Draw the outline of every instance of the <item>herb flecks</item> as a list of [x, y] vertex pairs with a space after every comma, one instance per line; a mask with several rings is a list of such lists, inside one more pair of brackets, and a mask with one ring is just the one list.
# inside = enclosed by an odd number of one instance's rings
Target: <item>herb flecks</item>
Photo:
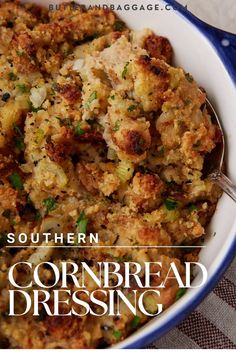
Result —
[[176, 210], [177, 206], [178, 206], [178, 202], [175, 200], [171, 198], [167, 198], [164, 202], [164, 204], [167, 210], [172, 211], [172, 210]]
[[129, 63], [128, 61], [125, 65], [121, 75], [122, 79], [126, 79], [126, 78], [128, 71], [128, 67]]
[[23, 188], [23, 183], [21, 178], [19, 174], [18, 173], [14, 173], [9, 176], [9, 178], [10, 182], [13, 188], [20, 190], [23, 190], [24, 186]]
[[82, 211], [79, 216], [76, 222], [76, 225], [80, 233], [86, 234], [88, 221], [89, 221], [84, 212], [85, 211]]
[[186, 293], [186, 289], [185, 288], [181, 288], [177, 291], [176, 296], [176, 300], [178, 300]]
[[48, 213], [56, 209], [57, 205], [57, 204], [56, 200], [52, 197], [48, 197], [48, 198], [43, 200], [43, 205], [46, 209], [47, 214]]
[[17, 88], [20, 93], [22, 94], [26, 93], [27, 89], [25, 84], [20, 83], [16, 85]]
[[116, 339], [120, 339], [122, 336], [122, 332], [119, 330], [114, 330], [112, 334], [113, 334], [113, 335]]
[[79, 122], [75, 128], [75, 134], [78, 136], [80, 136], [84, 134], [85, 133], [84, 129], [81, 128], [81, 124]]
[[85, 108], [88, 109], [90, 108], [90, 104], [95, 100], [97, 99], [97, 92], [95, 91], [93, 92], [92, 92], [87, 101], [85, 104]]
[[17, 148], [21, 151], [23, 151], [25, 148], [24, 140], [24, 136], [19, 127], [16, 123], [13, 123], [13, 130], [15, 131], [16, 137], [15, 144]]
[[120, 121], [116, 121], [114, 126], [112, 130], [115, 132], [119, 131], [120, 127]]
[[135, 329], [139, 326], [140, 322], [140, 317], [139, 316], [135, 316], [131, 322], [131, 328], [134, 329]]
[[133, 112], [137, 107], [134, 105], [130, 105], [127, 110], [129, 112]]

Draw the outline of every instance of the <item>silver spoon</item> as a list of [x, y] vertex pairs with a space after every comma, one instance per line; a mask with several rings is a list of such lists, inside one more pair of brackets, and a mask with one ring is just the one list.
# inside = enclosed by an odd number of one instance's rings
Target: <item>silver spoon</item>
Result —
[[222, 172], [224, 167], [225, 145], [225, 139], [223, 129], [218, 116], [215, 110], [212, 105], [208, 99], [206, 99], [206, 106], [207, 110], [211, 117], [213, 123], [218, 125], [221, 133], [222, 138], [220, 143], [218, 143], [211, 153], [207, 154], [205, 158], [203, 169], [203, 176], [208, 178], [218, 185], [226, 193], [236, 202], [236, 187], [224, 173]]

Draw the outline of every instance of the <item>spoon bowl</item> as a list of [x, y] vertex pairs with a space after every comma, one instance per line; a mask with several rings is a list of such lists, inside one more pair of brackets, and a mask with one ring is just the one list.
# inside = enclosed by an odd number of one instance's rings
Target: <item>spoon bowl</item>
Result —
[[213, 123], [217, 125], [220, 133], [220, 137], [219, 141], [214, 148], [211, 153], [207, 154], [204, 161], [203, 172], [203, 177], [208, 178], [221, 187], [222, 190], [226, 193], [236, 202], [236, 187], [228, 177], [223, 173], [224, 169], [225, 147], [226, 146], [225, 141], [224, 131], [219, 118], [214, 108], [209, 99], [206, 99], [206, 108], [208, 113], [211, 117]]

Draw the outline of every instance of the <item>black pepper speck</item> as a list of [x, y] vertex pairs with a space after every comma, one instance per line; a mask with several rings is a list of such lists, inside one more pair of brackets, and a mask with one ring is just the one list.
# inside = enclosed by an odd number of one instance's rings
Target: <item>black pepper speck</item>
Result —
[[2, 97], [2, 101], [7, 102], [10, 97], [11, 97], [9, 93], [7, 92], [3, 94]]

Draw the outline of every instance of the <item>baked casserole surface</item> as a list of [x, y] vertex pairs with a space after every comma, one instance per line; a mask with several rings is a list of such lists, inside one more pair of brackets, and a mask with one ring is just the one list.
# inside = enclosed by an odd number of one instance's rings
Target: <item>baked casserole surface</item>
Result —
[[[87, 262], [95, 272], [97, 261], [163, 262], [163, 278], [171, 262], [175, 262], [180, 273], [184, 273], [184, 261], [198, 261], [198, 250], [170, 248], [137, 248], [130, 246], [159, 246], [198, 245], [205, 237], [205, 228], [214, 212], [221, 192], [211, 181], [201, 177], [205, 156], [213, 150], [221, 135], [206, 111], [206, 95], [189, 73], [173, 65], [173, 51], [169, 40], [146, 29], [137, 32], [131, 31], [112, 11], [95, 8], [86, 10], [82, 7], [62, 6], [53, 11], [30, 4], [9, 1], [0, 4], [0, 233], [0, 347], [19, 348], [101, 348], [119, 342], [150, 319], [141, 313], [135, 318], [123, 304], [122, 316], [49, 317], [44, 313], [37, 319], [30, 314], [20, 317], [8, 317], [8, 268], [19, 261], [30, 261], [35, 265], [43, 261], [54, 262], [59, 268], [61, 261]], [[63, 249], [49, 248], [6, 248], [6, 234], [57, 232], [68, 233], [77, 231], [82, 219], [87, 233], [99, 233], [99, 246], [117, 246], [117, 248], [81, 249], [72, 246]], [[158, 300], [166, 308], [176, 301], [179, 288], [176, 281], [170, 279]], [[50, 284], [52, 273], [46, 266], [40, 271], [45, 284]], [[29, 275], [23, 267], [17, 270], [17, 279], [24, 283]], [[145, 304], [149, 311], [155, 311], [155, 298], [149, 296]], [[86, 287], [93, 291], [97, 286], [90, 281]], [[22, 301], [19, 297], [18, 304], [20, 310]], [[130, 289], [122, 289], [126, 295]]]

